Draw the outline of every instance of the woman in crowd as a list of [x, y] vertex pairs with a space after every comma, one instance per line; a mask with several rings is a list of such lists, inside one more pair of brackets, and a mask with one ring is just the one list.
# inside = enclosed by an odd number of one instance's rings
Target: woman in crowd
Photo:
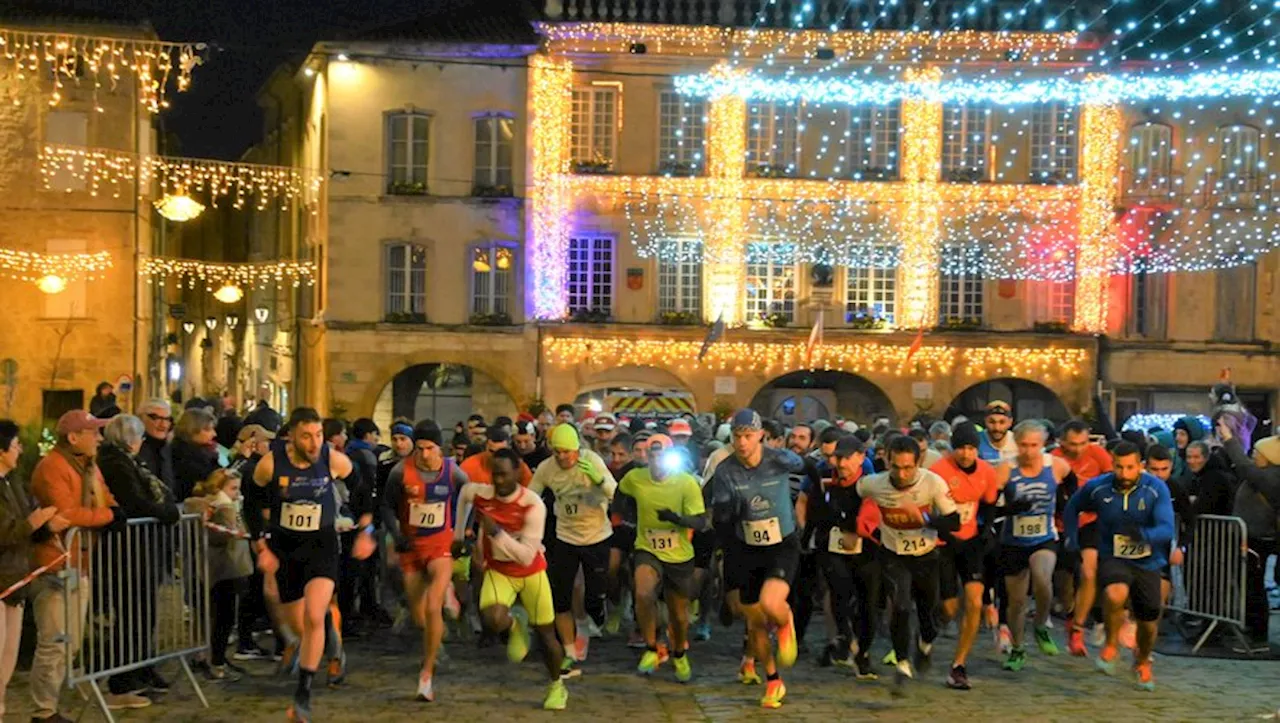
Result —
[[240, 512], [241, 478], [237, 472], [219, 469], [195, 490], [197, 496], [190, 501], [189, 507], [198, 508], [203, 500], [203, 510], [209, 522], [217, 526], [208, 530], [208, 566], [210, 578], [213, 621], [211, 644], [211, 679], [224, 680], [228, 677], [226, 651], [230, 635], [235, 626], [237, 600], [246, 594], [253, 566], [247, 532]]
[[196, 486], [207, 479], [219, 467], [215, 436], [216, 417], [204, 407], [193, 407], [185, 410], [175, 425], [172, 455], [175, 483], [174, 498], [184, 500], [191, 497]]

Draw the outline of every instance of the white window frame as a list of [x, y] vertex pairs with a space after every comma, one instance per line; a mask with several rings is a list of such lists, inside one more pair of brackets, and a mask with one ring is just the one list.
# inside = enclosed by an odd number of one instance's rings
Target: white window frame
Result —
[[1259, 129], [1251, 125], [1241, 124], [1231, 124], [1218, 128], [1220, 154], [1218, 168], [1219, 177], [1218, 181], [1220, 190], [1230, 193], [1251, 193], [1257, 191], [1262, 170], [1260, 166], [1261, 152], [1261, 135]]
[[[425, 314], [427, 283], [427, 250], [425, 246], [411, 242], [394, 242], [386, 244], [384, 258], [385, 270], [385, 287], [384, 291], [385, 315], [406, 313], [411, 314]], [[398, 248], [404, 251], [404, 263], [397, 268], [392, 256]], [[414, 285], [418, 281], [419, 288], [415, 290]]]
[[985, 281], [981, 273], [974, 271], [967, 271], [963, 273], [941, 274], [939, 295], [940, 305], [939, 318], [943, 325], [954, 319], [960, 321], [977, 319], [980, 323], [985, 323], [984, 311]]
[[1172, 139], [1173, 129], [1170, 125], [1148, 121], [1131, 126], [1129, 134], [1129, 173], [1128, 190], [1137, 192], [1170, 191], [1172, 186], [1172, 158], [1173, 150]]
[[[869, 265], [858, 267], [847, 267], [846, 272], [845, 295], [845, 317], [847, 321], [865, 309], [871, 318], [882, 318], [890, 327], [896, 323], [896, 291], [897, 267], [878, 265]], [[880, 258], [882, 254], [872, 254], [873, 258]]]
[[[45, 144], [78, 147], [88, 146], [89, 124], [89, 114], [83, 111], [49, 110], [45, 118]], [[62, 164], [49, 175], [48, 189], [55, 192], [70, 192], [86, 190], [86, 179], [76, 171], [84, 172], [84, 165], [79, 163], [72, 163], [69, 168]]]
[[[707, 102], [703, 99], [685, 97], [673, 90], [661, 90], [658, 95], [659, 115], [659, 151], [658, 166], [659, 172], [664, 174], [702, 176], [706, 171]], [[671, 168], [674, 164], [689, 168], [689, 173], [673, 173]]]
[[[800, 173], [801, 143], [800, 122], [800, 105], [794, 102], [788, 103], [773, 101], [754, 101], [748, 103], [747, 126], [747, 154], [746, 158], [748, 175], [773, 175], [790, 178], [798, 177]], [[764, 167], [768, 167], [770, 174], [761, 173]]]
[[[396, 185], [422, 183], [423, 193], [428, 187], [431, 149], [431, 135], [434, 118], [430, 113], [419, 111], [398, 111], [386, 113], [385, 140], [387, 167], [387, 190], [392, 193]], [[399, 165], [395, 159], [395, 147], [398, 142], [403, 142], [406, 147], [405, 163]], [[425, 120], [426, 130], [421, 138], [415, 135], [416, 121], [420, 119]], [[403, 122], [405, 133], [403, 141], [396, 141], [396, 127]], [[422, 159], [420, 167], [415, 161], [415, 146], [422, 145]]]
[[568, 254], [567, 296], [569, 314], [595, 310], [604, 311], [612, 316], [613, 309], [617, 255], [615, 239], [610, 236], [594, 234], [574, 234], [570, 239]]
[[610, 171], [616, 165], [618, 142], [618, 116], [621, 105], [621, 92], [616, 86], [582, 86], [572, 90], [570, 132], [571, 159], [575, 163], [591, 164], [599, 162], [607, 164]]
[[703, 289], [702, 277], [703, 267], [702, 254], [703, 242], [698, 238], [675, 238], [662, 240], [658, 244], [657, 267], [659, 314], [672, 313], [688, 313], [701, 318]]
[[[856, 180], [898, 180], [901, 176], [901, 103], [894, 102], [886, 105], [864, 105], [851, 107], [846, 112], [847, 123], [844, 135], [844, 156], [839, 160], [841, 169], [836, 174]], [[874, 168], [884, 169], [886, 176], [882, 179], [869, 177], [864, 171]]]
[[1078, 176], [1078, 142], [1077, 131], [1079, 115], [1077, 109], [1061, 102], [1032, 104], [1031, 112], [1029, 173], [1032, 182], [1051, 183], [1076, 183]]
[[1033, 323], [1071, 323], [1074, 315], [1075, 293], [1075, 280], [1056, 281], [1052, 280], [1040, 280], [1038, 281], [1029, 281]]
[[[512, 301], [515, 296], [516, 269], [518, 258], [518, 245], [511, 243], [494, 241], [471, 246], [467, 259], [469, 278], [470, 315], [505, 314], [514, 319]], [[489, 266], [487, 271], [476, 270], [475, 264], [482, 253]], [[508, 264], [506, 270], [499, 267], [504, 256]]]
[[798, 297], [799, 263], [780, 260], [776, 256], [788, 254], [782, 242], [757, 241], [749, 243], [747, 249], [744, 308], [746, 321], [761, 321], [765, 315], [780, 312], [789, 323], [795, 323]]
[[942, 168], [945, 181], [959, 174], [972, 174], [982, 181], [990, 181], [991, 117], [991, 107], [985, 104], [948, 104], [944, 106], [942, 152]]
[[[474, 187], [505, 188], [514, 193], [514, 144], [515, 120], [512, 115], [504, 113], [491, 113], [474, 117], [475, 145], [475, 163], [473, 183]], [[486, 127], [488, 131], [490, 140], [486, 143], [481, 141], [481, 130]], [[507, 149], [507, 160], [505, 166], [502, 162], [502, 149], [504, 145]], [[507, 139], [503, 140], [502, 131], [504, 124], [508, 129]]]

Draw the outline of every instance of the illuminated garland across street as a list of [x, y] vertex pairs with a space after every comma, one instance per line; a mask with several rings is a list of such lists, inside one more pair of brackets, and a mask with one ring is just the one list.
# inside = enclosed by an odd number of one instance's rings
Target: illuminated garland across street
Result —
[[47, 276], [55, 276], [66, 281], [81, 279], [94, 280], [113, 267], [113, 260], [109, 252], [59, 254], [0, 249], [0, 274], [22, 281], [35, 281]]
[[[193, 69], [202, 63], [206, 45], [202, 43], [175, 43], [143, 39], [42, 32], [0, 27], [0, 54], [9, 64], [13, 77], [20, 81], [52, 78], [48, 104], [55, 107], [62, 101], [68, 88], [86, 88], [93, 91], [95, 111], [103, 112], [98, 93], [102, 91], [113, 92], [119, 89], [122, 74], [130, 74], [136, 87], [139, 101], [148, 112], [155, 113], [169, 106], [166, 94], [171, 77], [179, 93], [188, 89]], [[17, 88], [8, 100], [13, 104], [22, 104], [21, 89]]]
[[947, 103], [968, 104], [989, 103], [1005, 107], [1055, 101], [1073, 105], [1086, 103], [1107, 104], [1111, 103], [1271, 96], [1280, 95], [1280, 70], [1255, 70], [1222, 68], [1199, 72], [1175, 75], [1121, 73], [1087, 81], [1064, 78], [949, 80], [934, 83], [908, 80], [865, 80], [855, 76], [794, 78], [757, 74], [707, 74], [675, 77], [675, 90], [686, 96], [711, 98], [735, 96], [751, 100], [853, 105], [875, 104], [880, 105], [911, 99]]
[[139, 275], [150, 279], [175, 279], [189, 288], [196, 288], [199, 284], [211, 292], [224, 285], [257, 288], [314, 285], [316, 278], [316, 265], [312, 262], [295, 262], [221, 263], [166, 257], [147, 257], [140, 260]]
[[543, 340], [545, 359], [562, 368], [585, 364], [608, 367], [651, 364], [653, 359], [662, 358], [682, 371], [703, 370], [739, 373], [749, 371], [764, 375], [808, 368], [856, 373], [907, 374], [929, 377], [948, 374], [959, 368], [968, 377], [983, 378], [993, 375], [1043, 379], [1077, 377], [1086, 370], [1089, 354], [1086, 349], [1046, 347], [992, 347], [960, 348], [926, 343], [912, 356], [909, 344], [831, 341], [815, 347], [811, 368], [805, 364], [807, 344], [803, 342], [757, 342], [723, 341], [712, 345], [701, 363], [698, 359], [702, 340], [667, 340], [567, 337], [550, 337]]
[[146, 192], [154, 181], [161, 195], [172, 194], [206, 193], [215, 207], [220, 198], [231, 198], [234, 208], [242, 208], [252, 199], [257, 209], [266, 209], [274, 199], [285, 209], [291, 204], [314, 199], [325, 179], [322, 175], [296, 168], [203, 159], [144, 155], [108, 149], [46, 144], [40, 152], [40, 166], [46, 190], [54, 190], [56, 179], [70, 177], [82, 182], [92, 196], [109, 193], [116, 197], [133, 192], [135, 178]]

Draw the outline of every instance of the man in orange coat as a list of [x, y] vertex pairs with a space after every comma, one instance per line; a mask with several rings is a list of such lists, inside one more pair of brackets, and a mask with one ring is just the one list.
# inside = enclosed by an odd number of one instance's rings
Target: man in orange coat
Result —
[[[486, 450], [465, 459], [460, 465], [461, 470], [467, 475], [467, 479], [472, 483], [487, 484], [492, 484], [491, 463], [495, 451], [510, 447], [510, 436], [504, 427], [495, 426], [487, 429], [486, 434]], [[522, 461], [517, 472], [519, 482], [522, 487], [527, 487], [532, 479], [532, 470]]]
[[[97, 419], [84, 410], [72, 410], [62, 415], [56, 426], [57, 443], [35, 468], [31, 482], [31, 493], [41, 506], [53, 506], [74, 528], [121, 530], [127, 525], [127, 519], [104, 482], [95, 460], [105, 420]], [[34, 611], [38, 633], [38, 641], [30, 677], [30, 685], [35, 711], [32, 718], [59, 723], [68, 720], [58, 713], [58, 700], [67, 670], [66, 654], [76, 655], [83, 638], [92, 580], [83, 554], [95, 539], [87, 533], [81, 533], [70, 560], [80, 572], [77, 589], [66, 590], [66, 582], [55, 575], [67, 563], [59, 562], [42, 580], [34, 601]], [[34, 552], [36, 565], [53, 563], [62, 552], [61, 540], [54, 535], [37, 545]], [[128, 707], [144, 707], [151, 702], [141, 695], [109, 696], [108, 704]], [[71, 593], [79, 611], [70, 620], [67, 615], [67, 596]], [[69, 644], [62, 643], [64, 633]]]

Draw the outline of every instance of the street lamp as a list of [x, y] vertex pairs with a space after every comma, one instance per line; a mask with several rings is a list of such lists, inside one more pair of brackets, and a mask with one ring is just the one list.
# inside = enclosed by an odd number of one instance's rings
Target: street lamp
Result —
[[186, 222], [199, 216], [205, 209], [204, 205], [199, 203], [180, 190], [178, 194], [167, 194], [161, 199], [155, 202], [155, 207], [162, 217], [175, 222]]
[[235, 330], [238, 326], [240, 320], [238, 315], [228, 315], [225, 320], [228, 329]]
[[184, 321], [182, 325], [183, 330], [186, 334], [190, 335], [195, 329], [195, 323], [191, 321]]
[[254, 315], [259, 324], [266, 323], [270, 314], [270, 310], [267, 306], [263, 305], [255, 308]]
[[240, 301], [244, 296], [243, 291], [239, 286], [230, 283], [226, 283], [216, 290], [213, 295], [216, 300], [226, 304], [232, 304]]
[[205, 325], [208, 330], [212, 331], [216, 328], [217, 324], [217, 317], [210, 316], [205, 319]]

